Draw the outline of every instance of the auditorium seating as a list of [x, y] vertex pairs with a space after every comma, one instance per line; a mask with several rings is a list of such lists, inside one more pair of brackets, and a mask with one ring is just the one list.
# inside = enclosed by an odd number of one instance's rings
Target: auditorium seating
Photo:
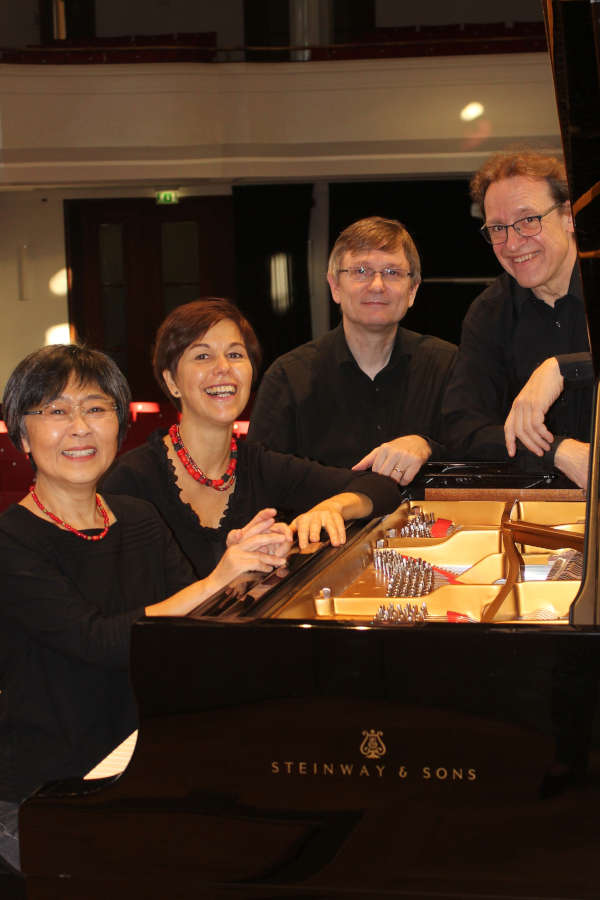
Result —
[[33, 469], [28, 459], [24, 453], [17, 450], [9, 439], [4, 422], [0, 422], [0, 511], [4, 510], [11, 504], [21, 499], [27, 491], [33, 479]]
[[[14, 447], [7, 434], [5, 423], [0, 420], [0, 513], [13, 503], [18, 502], [27, 492], [33, 480], [33, 469], [26, 455]], [[130, 423], [120, 453], [133, 449], [146, 441], [151, 432], [159, 428], [165, 429], [178, 420], [178, 413], [170, 403], [160, 404], [155, 402], [135, 401], [130, 404]], [[238, 439], [245, 439], [250, 421], [243, 419], [234, 423], [233, 430]]]

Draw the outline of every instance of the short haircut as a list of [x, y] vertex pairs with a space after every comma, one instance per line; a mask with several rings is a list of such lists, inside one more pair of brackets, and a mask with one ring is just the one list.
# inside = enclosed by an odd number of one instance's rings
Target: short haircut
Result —
[[406, 257], [411, 274], [411, 282], [413, 286], [419, 284], [421, 280], [421, 266], [419, 254], [411, 236], [404, 226], [399, 221], [376, 216], [372, 216], [355, 222], [342, 231], [336, 241], [329, 257], [328, 274], [337, 280], [339, 270], [342, 266], [343, 258], [346, 252], [357, 253], [364, 251], [385, 251], [392, 252], [402, 248]]
[[22, 437], [25, 432], [24, 417], [27, 411], [53, 401], [62, 393], [72, 377], [79, 386], [95, 384], [116, 403], [119, 426], [118, 439], [120, 444], [124, 437], [128, 426], [131, 395], [128, 383], [115, 362], [103, 352], [79, 345], [49, 345], [33, 352], [20, 362], [10, 376], [6, 385], [2, 402], [3, 417], [11, 440], [19, 450], [23, 450]]
[[212, 326], [223, 320], [231, 320], [238, 327], [252, 366], [254, 383], [257, 378], [262, 356], [260, 346], [253, 328], [235, 304], [228, 300], [221, 298], [207, 297], [176, 307], [167, 317], [160, 326], [156, 336], [153, 358], [153, 369], [155, 377], [163, 392], [177, 409], [181, 411], [181, 400], [172, 395], [163, 377], [163, 371], [168, 370], [174, 379], [178, 364], [185, 350], [193, 343], [205, 335]]
[[526, 150], [500, 152], [490, 156], [470, 180], [470, 191], [472, 200], [478, 204], [483, 215], [485, 194], [492, 183], [512, 177], [520, 176], [547, 181], [553, 200], [562, 204], [569, 201], [569, 195], [565, 164], [560, 158], [543, 152], [525, 149]]

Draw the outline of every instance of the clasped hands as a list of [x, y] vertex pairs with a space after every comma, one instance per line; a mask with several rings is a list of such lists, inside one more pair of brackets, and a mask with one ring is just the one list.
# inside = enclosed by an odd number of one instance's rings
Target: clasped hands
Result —
[[[563, 391], [564, 383], [556, 357], [551, 357], [536, 368], [514, 401], [504, 426], [506, 448], [510, 457], [515, 457], [518, 439], [528, 450], [540, 457], [552, 447], [554, 437], [545, 424], [545, 414]], [[586, 488], [587, 482], [589, 455], [589, 444], [567, 437], [559, 443], [554, 456], [554, 466], [581, 488]]]
[[227, 549], [222, 561], [227, 557], [231, 567], [236, 569], [235, 575], [245, 571], [267, 572], [284, 565], [296, 534], [300, 550], [306, 549], [310, 543], [318, 542], [321, 538], [321, 529], [326, 531], [333, 547], [345, 543], [346, 536], [342, 505], [332, 498], [317, 505], [296, 517], [289, 525], [275, 520], [276, 511], [273, 507], [260, 510], [243, 528], [230, 530], [226, 539]]

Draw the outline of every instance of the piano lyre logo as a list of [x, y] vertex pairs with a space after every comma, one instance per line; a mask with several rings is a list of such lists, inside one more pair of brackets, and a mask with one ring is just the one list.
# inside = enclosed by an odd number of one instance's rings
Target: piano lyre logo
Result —
[[382, 738], [383, 732], [371, 729], [362, 731], [363, 739], [360, 745], [360, 752], [365, 757], [372, 760], [381, 759], [387, 752], [386, 746]]

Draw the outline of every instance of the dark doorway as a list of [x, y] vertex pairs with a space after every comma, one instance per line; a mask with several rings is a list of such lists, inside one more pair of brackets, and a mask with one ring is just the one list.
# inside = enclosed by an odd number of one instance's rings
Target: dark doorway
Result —
[[247, 312], [262, 345], [265, 367], [277, 357], [311, 338], [311, 327], [308, 273], [309, 231], [313, 184], [234, 186], [236, 242], [236, 293], [240, 307]]
[[104, 350], [115, 359], [127, 377], [135, 400], [160, 399], [161, 395], [151, 373], [151, 353], [155, 332], [166, 314], [176, 306], [202, 296], [224, 296], [234, 299], [234, 263], [233, 204], [230, 196], [183, 198], [176, 206], [159, 206], [151, 199], [81, 200], [65, 201], [67, 263], [70, 271], [69, 314], [78, 339]]

